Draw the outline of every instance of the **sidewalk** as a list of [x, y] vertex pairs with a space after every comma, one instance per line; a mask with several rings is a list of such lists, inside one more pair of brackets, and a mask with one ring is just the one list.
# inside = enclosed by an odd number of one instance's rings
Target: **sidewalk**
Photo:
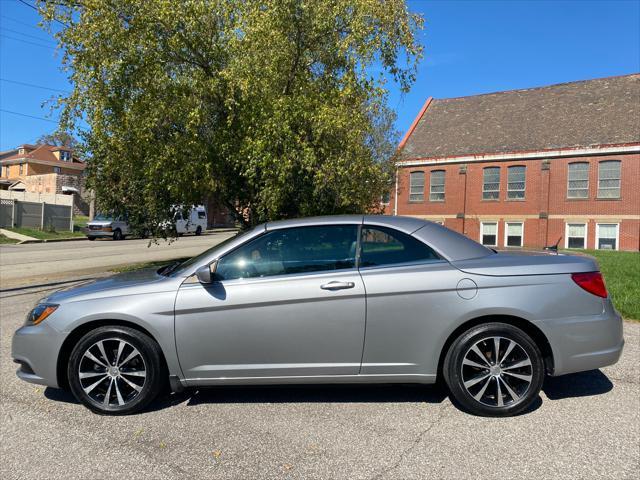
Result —
[[8, 230], [4, 229], [0, 229], [0, 233], [8, 238], [9, 238], [21, 241], [21, 242], [26, 241], [33, 241], [38, 239], [25, 235]]

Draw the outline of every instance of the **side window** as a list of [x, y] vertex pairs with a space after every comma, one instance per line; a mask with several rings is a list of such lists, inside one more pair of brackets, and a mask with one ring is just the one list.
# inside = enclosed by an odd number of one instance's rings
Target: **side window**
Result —
[[301, 227], [271, 231], [255, 239], [224, 256], [219, 260], [216, 271], [217, 278], [221, 280], [229, 280], [243, 278], [256, 278], [292, 274], [300, 274], [312, 272], [330, 271], [354, 268], [357, 242], [357, 225], [337, 225], [333, 226]]
[[483, 170], [483, 183], [482, 200], [499, 200], [500, 182], [500, 167], [485, 167]]
[[198, 218], [201, 219], [205, 219], [206, 217], [206, 212], [201, 210], [200, 209], [197, 213]]
[[576, 162], [568, 164], [568, 175], [567, 194], [567, 198], [577, 199], [578, 198], [588, 198], [589, 194], [589, 163], [585, 162]]
[[440, 257], [429, 247], [420, 241], [408, 235], [390, 228], [382, 227], [363, 227], [361, 237], [361, 267], [379, 266], [402, 263], [417, 263], [440, 260]]
[[621, 162], [614, 160], [612, 161], [600, 161], [598, 169], [598, 198], [620, 198], [621, 170]]
[[420, 171], [410, 172], [410, 179], [409, 202], [422, 202], [424, 199], [424, 194], [425, 176], [424, 172]]

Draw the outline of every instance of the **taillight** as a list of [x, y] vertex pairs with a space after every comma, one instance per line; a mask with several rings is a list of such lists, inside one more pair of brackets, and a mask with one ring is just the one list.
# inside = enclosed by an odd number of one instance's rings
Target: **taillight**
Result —
[[589, 272], [587, 273], [576, 273], [572, 274], [572, 279], [582, 288], [588, 292], [601, 297], [606, 298], [608, 294], [603, 278], [600, 272]]

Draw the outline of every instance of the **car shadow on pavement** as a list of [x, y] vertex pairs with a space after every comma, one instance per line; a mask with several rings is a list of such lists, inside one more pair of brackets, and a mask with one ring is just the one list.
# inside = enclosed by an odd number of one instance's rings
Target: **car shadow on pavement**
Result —
[[555, 377], [547, 377], [542, 389], [546, 395], [551, 400], [558, 400], [567, 398], [600, 395], [608, 392], [612, 390], [613, 384], [605, 374], [599, 370], [591, 370], [584, 372], [577, 373]]
[[188, 389], [184, 392], [166, 396], [154, 404], [151, 408], [159, 409], [186, 401], [189, 406], [205, 404], [240, 403], [399, 403], [406, 402], [441, 403], [447, 396], [446, 390], [437, 385], [292, 385], [286, 386], [267, 385], [263, 386], [230, 386], [210, 387], [195, 389]]
[[[382, 384], [380, 385], [303, 385], [221, 386], [199, 388], [189, 388], [182, 392], [163, 395], [144, 411], [148, 412], [157, 411], [184, 403], [188, 406], [208, 404], [273, 403], [425, 403], [440, 404], [448, 397], [448, 391], [441, 384], [429, 385]], [[598, 395], [609, 392], [613, 387], [612, 382], [600, 369], [557, 377], [547, 377], [542, 389], [549, 400]], [[66, 403], [79, 403], [70, 392], [62, 389], [46, 388], [44, 392], [45, 397], [51, 400]], [[521, 414], [526, 414], [536, 410], [542, 405], [542, 400], [539, 396], [528, 409]], [[452, 403], [459, 409], [463, 409], [452, 399]]]

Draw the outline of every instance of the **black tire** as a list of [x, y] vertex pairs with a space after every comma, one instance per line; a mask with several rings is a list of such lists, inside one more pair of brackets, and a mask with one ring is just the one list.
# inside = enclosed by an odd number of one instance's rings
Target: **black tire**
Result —
[[89, 241], [93, 241], [96, 240], [96, 237], [92, 236], [89, 236], [87, 237]]
[[[528, 409], [538, 397], [544, 380], [545, 370], [542, 355], [537, 345], [525, 332], [511, 325], [497, 322], [479, 325], [470, 329], [457, 338], [449, 348], [443, 364], [443, 375], [453, 398], [464, 410], [477, 415], [495, 417], [504, 417], [516, 415]], [[498, 338], [498, 354], [495, 353], [495, 338]], [[482, 355], [476, 354], [476, 348]], [[495, 362], [496, 356], [500, 362]]]
[[[161, 359], [161, 351], [159, 345], [150, 337], [134, 329], [121, 326], [103, 326], [89, 332], [80, 339], [71, 352], [67, 370], [70, 388], [77, 400], [96, 413], [106, 415], [125, 415], [141, 411], [158, 396], [167, 378]], [[105, 366], [106, 363], [102, 351], [107, 354], [107, 361], [118, 358], [118, 350], [121, 343], [125, 344], [121, 352], [119, 369], [110, 374]], [[88, 351], [98, 362], [85, 355]], [[87, 378], [80, 379], [81, 371]], [[111, 369], [114, 361], [107, 362]], [[130, 355], [135, 355], [128, 361], [122, 361], [128, 359]], [[97, 345], [102, 341], [102, 349]], [[132, 383], [137, 388], [130, 388]], [[106, 402], [107, 393], [110, 398]]]
[[119, 240], [123, 240], [124, 238], [124, 237], [121, 230], [120, 229], [116, 229], [113, 233], [113, 240], [117, 241]]
[[196, 237], [197, 236], [200, 236], [202, 233], [202, 227], [200, 226], [198, 226], [195, 232]]

